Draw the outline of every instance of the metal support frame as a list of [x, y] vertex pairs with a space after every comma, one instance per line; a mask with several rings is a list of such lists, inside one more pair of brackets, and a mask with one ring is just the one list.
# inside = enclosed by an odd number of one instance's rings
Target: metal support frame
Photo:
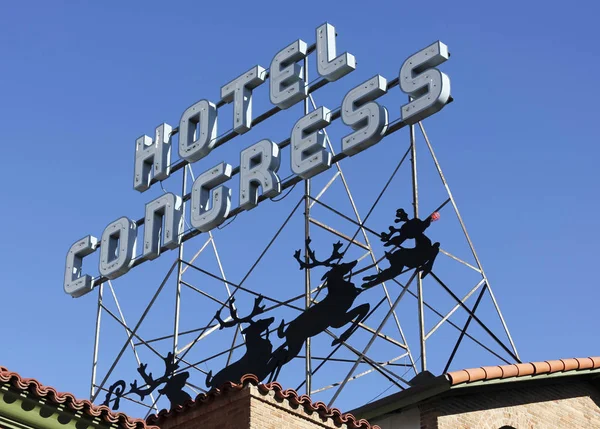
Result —
[[[174, 324], [173, 333], [174, 331], [172, 353], [177, 357], [178, 349], [179, 328], [180, 310], [181, 291], [182, 277], [182, 262], [184, 254], [184, 243], [180, 243], [178, 250], [177, 275], [175, 307]], [[187, 194], [187, 179], [188, 171], [191, 167], [187, 164], [182, 171], [182, 195]], [[183, 215], [185, 218], [185, 202], [182, 202], [182, 209]]]
[[[377, 260], [370, 242], [365, 224], [383, 194], [389, 185], [406, 158], [406, 153], [392, 174], [390, 178], [368, 212], [363, 221], [362, 220], [347, 182], [340, 164], [336, 163], [337, 172], [313, 201], [312, 205], [320, 201], [319, 199], [335, 180], [339, 177], [341, 180], [350, 203], [355, 217], [358, 228], [352, 237], [349, 240], [345, 235], [338, 232], [334, 229], [324, 224], [319, 223], [320, 227], [328, 230], [338, 236], [345, 239], [349, 242], [347, 249], [352, 243], [368, 251], [375, 268], [379, 270], [378, 263], [382, 260]], [[396, 326], [404, 344], [408, 345], [397, 315], [393, 310], [393, 316]], [[392, 303], [388, 289], [384, 281], [381, 285], [388, 303], [391, 309]], [[335, 156], [335, 152], [326, 129], [322, 129], [327, 141], [328, 147], [333, 156]], [[408, 346], [406, 346], [409, 358], [412, 364], [415, 374], [417, 373], [414, 360]], [[364, 240], [366, 244], [364, 245], [356, 240], [358, 233], [362, 233]], [[312, 95], [308, 95], [314, 109], [316, 109], [316, 104]]]
[[[465, 335], [468, 328], [472, 319], [470, 314], [463, 328], [455, 345], [446, 364], [444, 368], [444, 372], [447, 372]], [[472, 310], [474, 314], [476, 310], [483, 297], [485, 292], [485, 288], [483, 288], [479, 294], [475, 303]]]
[[[305, 256], [305, 263], [308, 265], [310, 261], [309, 257], [308, 240], [310, 236], [310, 222], [311, 224], [310, 210], [311, 180], [307, 178], [304, 182], [304, 218]], [[305, 368], [306, 392], [309, 396], [312, 390], [311, 357], [311, 339], [307, 338], [305, 342]], [[311, 283], [310, 268], [307, 266], [304, 271], [305, 275], [305, 311], [311, 306]], [[303, 61], [304, 81], [307, 86], [309, 81], [308, 62], [308, 56], [305, 56]], [[309, 114], [309, 102], [308, 97], [303, 100], [304, 115]]]
[[486, 274], [481, 263], [465, 225], [449, 186], [445, 178], [439, 163], [422, 122], [419, 122], [420, 129], [436, 167], [438, 173], [450, 199], [456, 215], [458, 219], [473, 256], [486, 284], [486, 289], [488, 290], [496, 311], [501, 321], [504, 330], [507, 336], [513, 351], [518, 361], [521, 361], [517, 350], [515, 346], [511, 335], [493, 292]]
[[97, 366], [99, 349], [100, 331], [101, 320], [103, 299], [103, 293], [104, 283], [98, 289], [97, 307], [95, 329], [95, 335], [93, 352], [92, 365], [91, 377], [90, 390], [90, 398], [93, 398], [95, 395], [95, 387], [97, 371]]
[[[415, 277], [417, 273], [415, 271], [408, 282], [392, 305], [392, 306], [380, 324], [376, 331], [376, 332], [380, 332], [406, 292], [410, 286]], [[348, 373], [344, 380], [340, 385], [338, 389], [333, 396], [328, 405], [330, 407], [331, 407], [341, 392], [345, 385], [352, 376], [362, 359], [361, 355], [354, 364], [352, 368]], [[365, 355], [371, 347], [375, 340], [376, 336], [377, 335], [373, 335], [363, 350], [362, 355]]]
[[[425, 325], [423, 303], [424, 303], [422, 279], [419, 272], [417, 276], [418, 313], [419, 325], [420, 351], [420, 357], [421, 371], [426, 371], [427, 367], [426, 349]], [[409, 128], [411, 155], [411, 168], [413, 217], [418, 219], [419, 215], [418, 181], [417, 166], [417, 159], [415, 131], [414, 125], [410, 124]], [[413, 98], [409, 97], [407, 101], [411, 102]]]
[[[99, 283], [90, 395], [91, 400], [96, 400], [100, 392], [106, 391], [105, 384], [128, 347], [132, 350], [137, 363], [142, 363], [136, 348], [141, 345], [155, 354], [160, 355], [152, 343], [164, 340], [172, 340], [172, 350], [181, 365], [178, 372], [194, 369], [200, 373], [207, 373], [199, 366], [227, 354], [227, 363], [231, 363], [233, 352], [243, 346], [238, 337], [244, 340], [240, 326], [233, 331], [232, 339], [227, 348], [192, 364], [184, 358], [196, 344], [220, 328], [214, 316], [205, 326], [181, 332], [179, 324], [182, 287], [218, 304], [221, 309], [227, 306], [230, 299], [240, 292], [256, 296], [261, 294], [243, 285], [299, 208], [304, 203], [304, 238], [309, 238], [312, 224], [346, 241], [348, 247], [354, 245], [366, 251], [359, 260], [370, 256], [372, 264], [353, 273], [354, 275], [371, 268], [378, 269], [383, 257], [377, 259], [368, 235], [379, 237], [377, 232], [365, 224], [409, 154], [411, 163], [413, 217], [419, 217], [419, 197], [415, 125], [409, 125], [410, 146], [364, 218], [360, 216], [351, 191], [338, 161], [344, 158], [344, 154], [335, 154], [326, 130], [323, 130], [337, 170], [316, 196], [311, 195], [311, 180], [304, 180], [303, 194], [267, 245], [238, 284], [227, 280], [212, 231], [199, 250], [186, 261], [183, 243], [198, 234], [190, 228], [185, 232], [175, 261], [133, 329], [129, 328], [111, 282], [107, 282], [114, 299], [118, 315], [109, 309], [103, 300], [104, 282]], [[403, 374], [394, 373], [394, 367], [412, 370], [416, 373], [427, 370], [426, 342], [445, 323], [461, 332], [443, 371], [447, 371], [465, 337], [505, 362], [510, 362], [467, 332], [473, 319], [514, 360], [519, 361], [519, 357], [503, 317], [449, 187], [423, 125], [419, 122], [420, 129], [449, 198], [437, 210], [451, 202], [475, 261], [473, 265], [445, 250], [440, 250], [441, 254], [481, 274], [482, 278], [461, 300], [432, 271], [431, 276], [457, 303], [446, 313], [438, 311], [424, 299], [423, 281], [419, 273], [413, 272], [405, 286], [394, 278], [393, 282], [402, 288], [393, 302], [386, 283], [381, 284], [382, 299], [357, 326], [370, 335], [367, 345], [360, 352], [347, 341], [340, 342], [326, 357], [313, 355], [310, 338], [305, 342], [305, 355], [295, 357], [304, 360], [304, 380], [297, 390], [305, 384], [307, 394], [315, 394], [336, 388], [328, 404], [332, 406], [349, 382], [374, 372], [378, 373], [399, 390], [409, 385]], [[177, 266], [173, 334], [151, 339], [142, 339], [137, 332], [173, 272]], [[125, 329], [127, 340], [101, 382], [97, 384], [97, 366], [99, 353], [102, 315], [104, 310]], [[396, 311], [399, 303], [407, 295], [415, 297], [418, 305], [419, 345], [420, 349], [419, 358], [415, 362]], [[265, 312], [282, 306], [300, 312], [317, 303], [324, 284], [312, 288], [310, 268], [304, 271], [304, 293], [283, 301], [264, 296], [270, 303]], [[509, 341], [511, 348], [507, 347], [474, 313], [488, 290]], [[227, 302], [215, 297], [183, 278], [189, 268], [222, 282], [227, 292]], [[329, 362], [345, 362], [354, 364], [343, 380], [314, 388], [314, 375]], [[322, 197], [339, 177], [352, 207], [351, 215], [344, 214], [322, 201]], [[314, 218], [312, 212], [315, 205], [328, 210], [356, 226], [356, 233], [351, 237]], [[375, 361], [368, 356], [369, 351], [378, 338], [402, 349], [401, 355], [383, 362]], [[215, 256], [219, 274], [212, 273], [195, 264], [196, 259], [210, 246]], [[176, 169], [182, 169], [182, 195], [185, 201], [189, 200], [187, 175], [194, 179], [192, 168], [185, 162]], [[385, 316], [376, 328], [369, 326], [366, 320], [382, 306], [385, 308]], [[429, 331], [425, 333], [425, 307], [441, 318]], [[469, 318], [461, 328], [449, 319], [460, 309], [465, 310]], [[303, 104], [305, 115], [317, 107], [312, 95], [314, 84]], [[384, 334], [382, 330], [392, 317], [400, 339]], [[152, 406], [131, 398], [123, 398], [148, 408], [149, 412], [156, 409], [160, 396], [151, 398]], [[357, 359], [344, 359], [334, 356], [341, 347], [350, 351]], [[401, 120], [391, 124], [386, 134], [391, 134], [405, 125]], [[283, 188], [289, 188], [299, 182], [296, 178], [283, 182]], [[471, 309], [466, 302], [478, 291], [477, 300]], [[304, 59], [304, 80], [308, 83], [308, 60]], [[370, 369], [354, 374], [360, 364], [368, 365]], [[188, 382], [188, 387], [196, 392], [204, 390]], [[333, 111], [332, 119], [340, 118], [340, 111]], [[324, 332], [332, 338], [339, 338], [328, 329]], [[414, 279], [417, 293], [409, 289]], [[179, 343], [184, 336], [188, 339], [182, 348]], [[396, 79], [387, 85], [392, 88], [398, 84]], [[279, 148], [289, 145], [290, 141], [282, 141]], [[320, 361], [313, 370], [312, 361]], [[304, 298], [304, 304], [293, 303]], [[219, 140], [223, 145], [228, 135]], [[238, 214], [233, 210], [229, 218]], [[362, 240], [357, 239], [358, 234], [363, 234]], [[405, 363], [397, 363], [401, 359], [405, 359]]]

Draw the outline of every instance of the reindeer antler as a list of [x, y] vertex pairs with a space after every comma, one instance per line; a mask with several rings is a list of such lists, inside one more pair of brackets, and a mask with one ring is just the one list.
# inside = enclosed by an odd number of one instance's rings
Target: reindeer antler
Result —
[[386, 242], [389, 241], [394, 234], [401, 231], [401, 229], [399, 228], [395, 228], [394, 226], [390, 226], [389, 229], [389, 233], [385, 232], [380, 233], [380, 237], [382, 242]]
[[300, 269], [313, 268], [318, 266], [322, 266], [331, 267], [333, 261], [341, 259], [344, 257], [344, 253], [340, 253], [339, 251], [343, 245], [340, 241], [333, 244], [333, 250], [331, 256], [326, 260], [322, 261], [318, 261], [315, 256], [315, 253], [310, 247], [311, 238], [306, 238], [306, 252], [309, 260], [312, 260], [312, 262], [307, 263], [303, 261], [300, 257], [301, 253], [300, 249], [294, 252], [294, 258], [298, 261], [300, 265]]
[[152, 373], [148, 374], [146, 372], [147, 364], [140, 364], [138, 371], [147, 387], [143, 388], [137, 386], [137, 380], [130, 384], [130, 392], [138, 395], [143, 402], [145, 396], [153, 392], [159, 385], [168, 381], [169, 377], [171, 377], [175, 370], [179, 369], [179, 365], [175, 362], [173, 353], [169, 352], [167, 356], [163, 360], [165, 364], [165, 370], [163, 375], [159, 378], [155, 380], [152, 375]]
[[234, 306], [235, 298], [233, 297], [230, 298], [228, 306], [230, 310], [230, 313], [232, 320], [227, 322], [223, 321], [220, 316], [221, 309], [218, 310], [215, 316], [220, 325], [220, 329], [234, 326], [241, 323], [252, 323], [252, 318], [264, 312], [265, 306], [260, 305], [264, 297], [260, 294], [255, 300], [253, 308], [251, 314], [243, 318], [239, 318], [237, 314], [237, 310]]

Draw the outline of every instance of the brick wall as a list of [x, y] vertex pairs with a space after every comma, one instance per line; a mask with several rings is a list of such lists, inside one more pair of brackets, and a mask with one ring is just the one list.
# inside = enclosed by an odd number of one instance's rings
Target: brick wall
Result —
[[252, 398], [251, 403], [251, 408], [250, 429], [317, 429], [324, 428], [347, 429], [346, 425], [336, 426], [331, 418], [322, 418], [317, 412], [312, 412], [305, 410], [303, 406], [293, 407], [287, 400], [279, 400], [275, 398], [274, 392], [270, 392], [265, 395], [261, 394], [255, 386], [250, 386]]
[[255, 386], [250, 384], [237, 391], [230, 391], [213, 397], [208, 401], [196, 404], [180, 412], [172, 413], [155, 423], [162, 429], [320, 429], [324, 428], [333, 429], [348, 429], [346, 424], [336, 425], [330, 417], [322, 416], [317, 412], [305, 409], [302, 405], [294, 406], [286, 399], [277, 398], [273, 391], [263, 393]]
[[158, 426], [162, 429], [235, 429], [241, 428], [246, 429], [250, 427], [250, 404], [251, 400], [249, 392], [246, 388], [244, 390], [227, 392], [226, 394], [215, 397], [209, 401], [190, 408], [180, 413], [174, 413], [158, 423]]
[[437, 399], [420, 405], [421, 417], [421, 429], [499, 429], [506, 425], [518, 429], [565, 429], [569, 428], [586, 429], [600, 429], [600, 392], [587, 382], [561, 383], [539, 386], [503, 388], [499, 386], [486, 386], [485, 390], [474, 391], [470, 388], [461, 395]]

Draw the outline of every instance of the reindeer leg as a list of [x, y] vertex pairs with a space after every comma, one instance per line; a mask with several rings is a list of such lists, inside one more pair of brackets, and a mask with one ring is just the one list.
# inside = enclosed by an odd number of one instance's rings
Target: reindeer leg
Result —
[[272, 364], [270, 364], [274, 367], [270, 369], [270, 375], [268, 381], [270, 383], [276, 380], [279, 376], [281, 370], [283, 366], [288, 360], [288, 354], [286, 349], [283, 349], [281, 354], [282, 356], [276, 358]]
[[391, 266], [384, 270], [379, 272], [378, 274], [365, 277], [362, 279], [368, 281], [360, 286], [365, 289], [375, 286], [388, 280], [391, 280], [400, 274], [405, 266]]
[[274, 351], [271, 355], [271, 357], [267, 364], [269, 376], [268, 381], [269, 383], [277, 379], [281, 370], [282, 366], [286, 364], [289, 360], [289, 351], [286, 347], [286, 344], [283, 344]]
[[430, 256], [426, 264], [422, 267], [422, 271], [421, 278], [423, 278], [427, 276], [431, 271], [433, 266], [433, 264], [439, 252], [439, 243], [436, 243], [432, 246]]
[[344, 315], [344, 322], [336, 325], [330, 325], [333, 327], [340, 327], [344, 325], [353, 320], [354, 320], [351, 326], [346, 331], [342, 333], [338, 339], [334, 339], [331, 345], [334, 346], [343, 342], [347, 340], [356, 330], [360, 322], [365, 319], [370, 309], [370, 304], [361, 304]]

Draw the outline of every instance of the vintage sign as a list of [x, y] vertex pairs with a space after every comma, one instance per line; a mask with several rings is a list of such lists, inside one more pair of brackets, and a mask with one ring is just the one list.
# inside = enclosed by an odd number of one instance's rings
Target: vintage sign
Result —
[[[345, 157], [353, 156], [378, 143], [385, 136], [409, 124], [413, 124], [441, 110], [450, 100], [450, 81], [447, 75], [435, 68], [449, 58], [448, 46], [438, 41], [410, 56], [401, 66], [398, 77], [389, 82], [379, 74], [347, 92], [338, 111], [322, 106], [299, 119], [294, 126], [289, 138], [278, 144], [266, 138], [241, 151], [239, 167], [221, 162], [197, 176], [189, 194], [181, 196], [167, 193], [146, 204], [145, 217], [137, 221], [124, 216], [112, 222], [105, 228], [100, 240], [90, 234], [75, 242], [67, 252], [64, 291], [74, 297], [82, 296], [104, 281], [122, 276], [135, 266], [158, 257], [164, 251], [176, 248], [184, 241], [198, 234], [210, 231], [238, 213], [252, 209], [265, 199], [274, 197], [295, 184], [323, 172]], [[348, 52], [336, 56], [335, 28], [327, 23], [316, 28], [316, 44], [309, 46], [303, 40], [296, 40], [275, 55], [268, 70], [260, 66], [255, 66], [221, 88], [220, 99], [217, 103], [204, 99], [185, 109], [176, 128], [164, 123], [156, 128], [154, 139], [145, 135], [137, 139], [135, 144], [134, 189], [143, 193], [156, 182], [165, 180], [175, 171], [209, 156], [213, 149], [250, 130], [252, 126], [303, 100], [326, 83], [335, 81], [356, 69], [355, 57]], [[375, 100], [396, 86], [410, 97], [410, 102], [400, 107], [400, 120], [390, 123], [387, 109]], [[324, 135], [318, 132], [340, 117], [350, 133], [341, 139], [339, 153], [334, 156], [327, 150]], [[254, 119], [252, 112], [252, 91], [269, 80], [269, 96], [274, 108]], [[218, 108], [233, 102], [233, 131], [218, 138]], [[312, 86], [305, 80], [302, 60], [312, 53], [316, 55], [318, 73], [322, 79]], [[83, 260], [100, 248], [99, 277], [84, 274]], [[283, 181], [278, 175], [283, 149], [288, 147], [293, 176]], [[239, 189], [236, 208], [232, 208], [232, 191], [226, 184], [238, 175]], [[195, 231], [184, 233], [184, 203], [190, 199], [189, 222]], [[174, 136], [178, 136], [179, 161], [171, 163], [171, 149]], [[143, 241], [141, 255], [136, 253], [138, 229], [143, 225]]]

